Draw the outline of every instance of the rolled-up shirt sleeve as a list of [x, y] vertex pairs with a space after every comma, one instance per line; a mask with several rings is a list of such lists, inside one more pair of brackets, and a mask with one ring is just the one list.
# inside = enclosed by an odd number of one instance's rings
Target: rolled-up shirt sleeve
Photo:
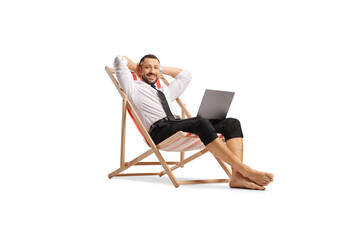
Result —
[[134, 81], [131, 73], [128, 67], [127, 66], [127, 60], [123, 56], [117, 55], [114, 61], [114, 66], [115, 74], [119, 84], [119, 87], [124, 91], [130, 99], [135, 91]]
[[168, 87], [170, 91], [171, 97], [170, 95], [171, 101], [173, 101], [179, 97], [185, 90], [189, 84], [192, 78], [191, 74], [189, 71], [185, 70], [183, 70], [176, 76], [174, 81], [172, 81], [170, 85]]

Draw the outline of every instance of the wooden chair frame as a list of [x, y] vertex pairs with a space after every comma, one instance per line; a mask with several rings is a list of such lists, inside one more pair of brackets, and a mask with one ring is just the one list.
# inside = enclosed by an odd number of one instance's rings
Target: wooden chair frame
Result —
[[[121, 144], [120, 161], [120, 167], [108, 175], [109, 179], [116, 176], [132, 176], [155, 175], [162, 176], [166, 174], [168, 175], [171, 181], [176, 188], [180, 185], [187, 184], [212, 183], [220, 183], [229, 182], [231, 177], [231, 173], [227, 166], [219, 159], [215, 158], [228, 176], [228, 179], [218, 179], [196, 180], [178, 181], [172, 171], [180, 167], [181, 167], [209, 151], [205, 148], [185, 159], [185, 152], [180, 152], [180, 161], [170, 162], [165, 161], [165, 160], [160, 152], [161, 148], [181, 138], [186, 137], [186, 133], [180, 131], [163, 141], [156, 146], [140, 119], [124, 91], [120, 88], [117, 80], [114, 75], [114, 69], [106, 66], [105, 69], [123, 99], [122, 110]], [[148, 144], [150, 149], [129, 162], [125, 162], [125, 149], [126, 127], [126, 119], [127, 109], [131, 116]], [[142, 173], [130, 173], [120, 174], [134, 165], [162, 165], [164, 171], [160, 172]], [[182, 111], [182, 118], [186, 117], [190, 118], [191, 116], [183, 102], [178, 98], [176, 100]], [[159, 161], [160, 162], [140, 162], [144, 159], [154, 153]], [[169, 85], [168, 82], [162, 74], [161, 78], [165, 85]], [[171, 168], [167, 165], [176, 165]]]

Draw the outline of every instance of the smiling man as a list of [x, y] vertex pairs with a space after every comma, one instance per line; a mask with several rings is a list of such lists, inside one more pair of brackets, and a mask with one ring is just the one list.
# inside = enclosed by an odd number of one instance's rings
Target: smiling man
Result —
[[[233, 188], [246, 188], [260, 190], [265, 190], [265, 186], [272, 182], [274, 175], [270, 173], [258, 171], [251, 168], [243, 163], [243, 134], [239, 120], [232, 118], [228, 118], [221, 120], [206, 119], [197, 117], [186, 119], [181, 119], [178, 115], [177, 111], [172, 102], [182, 94], [189, 84], [191, 80], [191, 75], [189, 71], [173, 67], [161, 67], [159, 59], [154, 55], [150, 54], [144, 56], [137, 64], [127, 57], [123, 56], [116, 56], [114, 63], [114, 69], [121, 89], [124, 90], [154, 142], [157, 144], [179, 131], [182, 131], [197, 134], [208, 150], [216, 157], [229, 164], [232, 168], [232, 175], [229, 186]], [[158, 81], [161, 72], [176, 79], [167, 86], [157, 89], [154, 84]], [[130, 70], [136, 72], [141, 79], [140, 81], [134, 81]], [[223, 134], [226, 144], [218, 137], [217, 133]]]
[[158, 72], [160, 72], [160, 62], [155, 55], [146, 55], [141, 59], [139, 64], [141, 68], [141, 80], [149, 84], [155, 84], [159, 77]]
[[[158, 95], [158, 91], [154, 88], [154, 84], [158, 81], [160, 74], [160, 62], [156, 56], [149, 54], [142, 58], [139, 63], [133, 62], [130, 58], [123, 56], [116, 56], [114, 63], [114, 67], [120, 87], [124, 90], [137, 112], [145, 127], [149, 131], [151, 126], [160, 119], [164, 119], [167, 115], [163, 108], [162, 102]], [[176, 108], [173, 106], [172, 102], [181, 95], [191, 81], [191, 75], [188, 71], [173, 67], [167, 67], [163, 66], [162, 69], [163, 73], [169, 75], [175, 79], [169, 86], [164, 86], [159, 90], [164, 94], [172, 114], [178, 118], [179, 115]], [[129, 70], [134, 71], [142, 80], [134, 81], [130, 71]]]

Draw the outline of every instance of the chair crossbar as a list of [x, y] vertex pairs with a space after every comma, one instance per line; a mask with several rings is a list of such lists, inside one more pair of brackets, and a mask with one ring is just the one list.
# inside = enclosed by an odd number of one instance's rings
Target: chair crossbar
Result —
[[155, 175], [160, 176], [160, 173], [126, 173], [124, 174], [120, 174], [114, 175], [114, 177], [129, 176], [142, 176]]
[[226, 183], [231, 181], [228, 179], [209, 179], [207, 180], [193, 180], [179, 181], [177, 182], [181, 185], [190, 184], [196, 184], [213, 183]]
[[[145, 166], [146, 165], [161, 165], [160, 162], [139, 162], [135, 164], [132, 165], [142, 166], [141, 165]], [[175, 165], [180, 164], [180, 161], [166, 161], [166, 164], [169, 165]], [[129, 165], [128, 161], [127, 163], [126, 161], [125, 166]]]
[[[195, 159], [201, 156], [207, 152], [209, 151], [206, 149], [204, 149], [200, 151], [185, 159], [179, 164], [169, 169], [172, 171], [180, 167], [181, 167]], [[166, 174], [165, 171], [162, 171], [161, 173], [161, 177], [162, 176]]]

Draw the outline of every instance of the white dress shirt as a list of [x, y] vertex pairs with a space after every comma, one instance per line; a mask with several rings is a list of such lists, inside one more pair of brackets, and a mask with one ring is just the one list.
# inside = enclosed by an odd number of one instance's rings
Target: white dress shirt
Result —
[[[131, 73], [127, 66], [127, 60], [122, 56], [117, 56], [114, 61], [114, 70], [121, 89], [125, 92], [140, 118], [148, 131], [151, 125], [155, 122], [167, 116], [166, 115], [156, 90], [149, 85], [138, 78], [135, 82]], [[169, 86], [164, 85], [159, 90], [163, 92], [168, 102], [171, 112], [175, 115], [179, 115], [172, 102], [182, 94], [191, 80], [191, 74], [187, 70], [183, 70], [176, 76], [174, 81], [171, 82]]]

